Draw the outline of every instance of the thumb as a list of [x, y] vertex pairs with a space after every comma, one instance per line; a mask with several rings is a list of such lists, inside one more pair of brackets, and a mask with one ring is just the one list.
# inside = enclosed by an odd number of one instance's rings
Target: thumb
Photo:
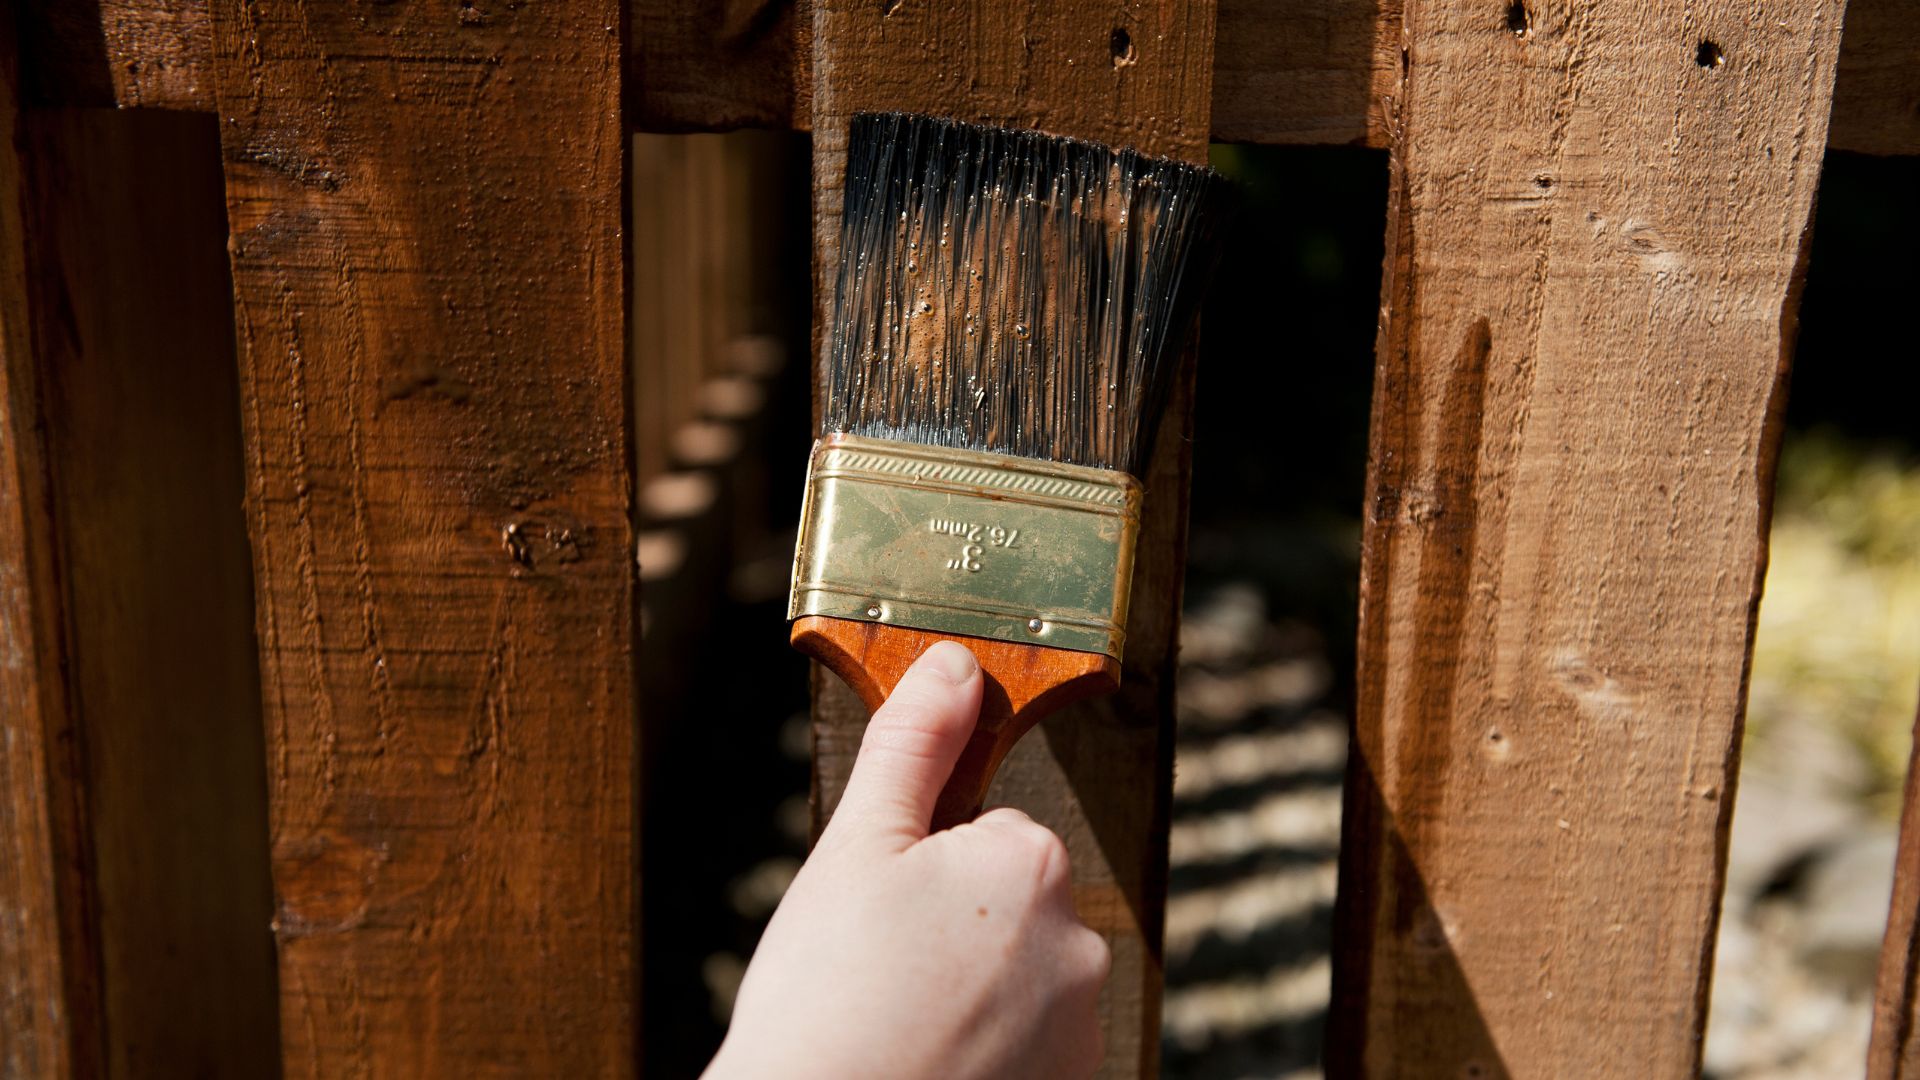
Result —
[[868, 724], [842, 799], [827, 830], [838, 838], [855, 831], [883, 836], [902, 849], [927, 835], [938, 794], [946, 783], [978, 719], [983, 685], [978, 661], [966, 647], [952, 640], [935, 643], [911, 666]]

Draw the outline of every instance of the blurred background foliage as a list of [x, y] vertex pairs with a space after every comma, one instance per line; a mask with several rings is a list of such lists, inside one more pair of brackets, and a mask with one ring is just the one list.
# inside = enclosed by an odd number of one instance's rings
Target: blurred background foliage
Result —
[[1747, 739], [1765, 740], [1783, 723], [1826, 723], [1859, 752], [1863, 767], [1857, 795], [1880, 818], [1897, 820], [1920, 679], [1920, 464], [1905, 447], [1852, 440], [1837, 428], [1823, 427], [1794, 434], [1782, 451], [1771, 539], [1771, 556], [1755, 645]]

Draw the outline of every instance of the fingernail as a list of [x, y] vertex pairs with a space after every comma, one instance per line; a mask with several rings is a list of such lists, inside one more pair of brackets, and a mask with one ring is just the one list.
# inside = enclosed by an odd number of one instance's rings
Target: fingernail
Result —
[[978, 670], [978, 662], [970, 650], [954, 641], [941, 641], [933, 645], [922, 657], [921, 663], [956, 685], [964, 682]]

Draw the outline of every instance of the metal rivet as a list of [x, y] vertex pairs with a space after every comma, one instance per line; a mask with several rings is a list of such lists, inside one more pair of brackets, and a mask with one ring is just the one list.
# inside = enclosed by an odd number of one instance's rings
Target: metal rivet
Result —
[[879, 619], [883, 613], [881, 608], [878, 604], [868, 605], [866, 612], [867, 617], [873, 619]]
[[1028, 630], [1033, 633], [1040, 633], [1045, 629], [1045, 625], [1041, 619], [1037, 618], [1033, 618], [1028, 620], [1026, 625]]

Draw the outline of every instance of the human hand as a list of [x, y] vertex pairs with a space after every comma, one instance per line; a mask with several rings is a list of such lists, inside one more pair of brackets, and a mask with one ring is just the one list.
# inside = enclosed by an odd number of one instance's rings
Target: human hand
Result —
[[1111, 962], [1105, 940], [1079, 922], [1072, 906], [1067, 850], [1059, 837], [1015, 809], [997, 808], [966, 824], [928, 835], [934, 804], [975, 724], [983, 691], [979, 664], [964, 645], [941, 641], [915, 662], [869, 724], [840, 805], [773, 917], [744, 976], [725, 1043], [705, 1074], [707, 1080], [822, 1077], [924, 1079], [1090, 1076], [1103, 1054], [1095, 1001]]

